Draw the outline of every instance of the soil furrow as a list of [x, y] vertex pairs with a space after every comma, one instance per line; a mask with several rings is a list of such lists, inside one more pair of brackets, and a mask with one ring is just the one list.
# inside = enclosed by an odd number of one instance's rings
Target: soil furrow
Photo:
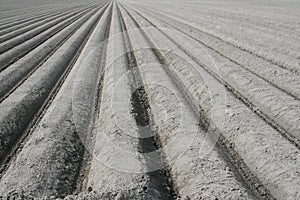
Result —
[[[223, 124], [218, 124], [218, 117], [209, 121], [212, 123], [216, 123], [216, 125], [224, 135], [229, 142], [230, 146], [239, 154], [254, 175], [259, 178], [259, 182], [262, 182], [271, 192], [277, 198], [295, 198], [298, 194], [294, 188], [295, 184], [299, 181], [294, 173], [297, 168], [297, 154], [298, 150], [289, 143], [284, 141], [280, 135], [266, 123], [258, 118], [246, 107], [237, 99], [234, 100], [232, 94], [226, 94], [227, 97], [225, 113], [230, 121]], [[198, 50], [202, 56], [195, 57], [188, 55], [190, 50], [196, 52], [189, 43], [189, 52], [185, 50], [181, 53], [176, 50], [181, 48], [176, 41], [182, 44], [189, 42], [179, 38], [180, 34], [173, 38], [163, 39], [157, 31], [152, 31], [146, 29], [149, 35], [157, 35], [151, 38], [159, 44], [158, 49], [164, 49], [167, 47], [179, 55], [188, 60], [188, 62], [183, 62], [179, 60], [170, 53], [161, 51], [170, 62], [173, 70], [185, 75], [188, 87], [191, 93], [205, 111], [205, 116], [209, 119], [212, 115], [210, 111], [210, 107], [203, 96], [201, 81], [202, 77], [207, 77], [204, 81], [212, 81], [209, 74], [201, 70], [201, 78], [196, 76], [197, 72], [193, 72], [192, 68], [187, 66], [195, 66], [203, 64], [194, 63], [191, 59], [197, 60], [197, 58], [207, 59], [205, 56], [208, 52]], [[213, 99], [223, 94], [215, 89], [218, 84], [211, 82], [211, 87]], [[282, 158], [289, 164], [282, 174]], [[165, 41], [173, 39], [175, 46]], [[285, 185], [286, 181], [296, 183], [289, 185]], [[258, 162], [263, 162], [265, 166], [255, 164]], [[246, 143], [242, 140], [251, 140], [252, 143]], [[210, 68], [213, 68], [214, 63], [210, 63]], [[287, 151], [284, 157], [282, 151]], [[286, 180], [279, 180], [278, 176]], [[251, 135], [247, 134], [251, 129]], [[173, 32], [164, 31], [169, 34]], [[275, 164], [279, 167], [274, 168]], [[280, 187], [280, 191], [276, 190]], [[278, 149], [279, 146], [283, 148]], [[279, 184], [280, 186], [275, 186]]]
[[8, 98], [0, 104], [1, 114], [1, 143], [7, 145], [1, 145], [1, 161], [2, 165], [1, 174], [10, 166], [8, 164], [13, 157], [23, 139], [26, 139], [26, 135], [30, 135], [45, 112], [45, 110], [50, 104], [53, 98], [58, 91], [64, 80], [72, 68], [93, 29], [94, 29], [102, 13], [102, 8], [87, 22], [50, 58], [20, 87]]
[[200, 31], [194, 30], [192, 33], [185, 30], [189, 29], [183, 24], [184, 28], [180, 29], [164, 21], [170, 27], [183, 32], [189, 36], [212, 50], [235, 64], [238, 65], [258, 77], [262, 79], [283, 92], [298, 100], [300, 99], [299, 76], [294, 74], [275, 65], [271, 65], [263, 60], [245, 52], [234, 46], [228, 43], [222, 44], [223, 42], [218, 40], [218, 39], [214, 42], [213, 38], [204, 36], [199, 39], [200, 35], [196, 34]]
[[[16, 37], [22, 34], [22, 35], [36, 28], [44, 25], [49, 22], [58, 18], [59, 17], [66, 15], [70, 13], [79, 13], [82, 11], [90, 9], [88, 8], [82, 8], [74, 10], [62, 12], [58, 12], [45, 17], [44, 17], [36, 22], [31, 22], [26, 26], [20, 28], [20, 27], [15, 28], [17, 29], [8, 30], [7, 33], [0, 32], [0, 43], [6, 42], [6, 41]], [[34, 37], [34, 35], [31, 36]]]
[[[93, 92], [87, 95], [84, 89], [78, 90], [73, 89], [73, 112], [75, 123], [79, 123], [80, 128], [78, 130], [81, 134], [81, 139], [85, 147], [82, 157], [81, 163], [75, 190], [75, 193], [83, 192], [88, 190], [87, 182], [91, 162], [93, 157], [91, 152], [93, 151], [95, 140], [94, 142], [95, 136], [93, 130], [96, 121], [99, 117], [99, 112], [101, 104], [101, 99], [103, 87], [103, 83], [105, 72], [105, 68], [107, 52], [107, 44], [111, 26], [113, 4], [112, 2], [105, 12], [107, 12], [106, 17], [97, 28], [86, 47], [82, 57], [79, 59], [78, 63], [89, 66], [94, 69], [88, 73], [85, 71], [87, 77], [80, 77], [78, 83], [75, 85], [80, 88], [90, 88]], [[96, 62], [93, 62], [92, 56], [97, 58]], [[91, 112], [88, 114], [81, 114], [87, 111], [87, 110]], [[79, 103], [83, 100], [87, 101], [84, 103]], [[85, 123], [82, 119], [88, 119]], [[85, 79], [89, 79], [88, 83]], [[90, 60], [86, 58], [90, 58]]]
[[1, 43], [0, 46], [0, 54], [4, 54], [3, 53], [8, 51], [14, 47], [19, 45], [28, 40], [29, 40], [42, 33], [46, 30], [60, 23], [61, 22], [67, 21], [67, 19], [74, 18], [77, 16], [81, 16], [88, 13], [89, 10], [93, 10], [91, 9], [86, 9], [88, 10], [74, 11], [68, 14], [62, 15], [59, 14], [54, 17], [54, 19], [47, 23], [43, 24], [42, 25], [31, 30], [23, 34], [9, 40]]
[[[143, 80], [149, 81], [156, 77], [156, 82], [162, 85], [173, 92], [169, 95], [170, 93], [161, 88], [154, 88], [149, 85], [146, 86], [146, 91], [148, 95], [153, 119], [156, 126], [162, 142], [162, 147], [166, 150], [165, 154], [169, 163], [171, 177], [173, 178], [179, 197], [184, 198], [205, 198], [209, 196], [217, 198], [224, 198], [228, 195], [234, 198], [245, 199], [253, 199], [251, 192], [240, 183], [238, 178], [234, 174], [235, 170], [228, 165], [215, 148], [210, 138], [205, 138], [206, 130], [199, 126], [199, 121], [201, 120], [201, 116], [193, 111], [193, 107], [182, 91], [178, 90], [179, 89], [173, 81], [168, 78], [168, 74], [165, 72], [164, 67], [158, 67], [150, 66], [155, 62], [159, 62], [158, 58], [152, 50], [147, 50], [141, 49], [135, 51], [138, 62], [141, 65], [149, 63], [150, 64], [141, 70]], [[163, 108], [174, 114], [170, 121], [164, 121], [161, 114], [162, 110], [157, 107], [157, 103], [163, 104]], [[143, 47], [143, 31], [142, 29], [139, 37], [137, 33], [132, 33], [131, 39], [135, 41], [136, 47], [140, 46]], [[180, 101], [181, 115], [175, 116], [178, 111], [173, 104], [176, 99]], [[200, 163], [209, 169], [204, 176], [202, 169], [197, 167]], [[210, 180], [212, 182], [206, 182], [210, 177], [215, 175], [219, 177], [218, 181]], [[184, 141], [182, 146], [177, 146], [173, 143], [178, 143], [178, 140]], [[213, 168], [209, 168], [211, 159], [216, 163]], [[222, 170], [225, 166], [232, 169], [227, 172]], [[182, 117], [179, 126], [175, 118]], [[201, 152], [198, 158], [194, 153], [199, 151]], [[127, 18], [126, 22], [130, 24], [132, 30], [132, 24]], [[172, 107], [176, 110], [174, 111], [168, 110]], [[177, 125], [182, 129], [176, 130]], [[230, 195], [223, 192], [230, 191]], [[231, 186], [237, 189], [232, 191]], [[219, 183], [226, 181], [225, 185]], [[192, 175], [187, 171], [193, 171]], [[187, 163], [184, 167], [182, 162]], [[200, 189], [202, 192], [195, 191]], [[226, 173], [234, 173], [230, 175]], [[190, 124], [187, 126], [187, 121]], [[209, 150], [206, 153], [205, 149]], [[150, 70], [150, 68], [155, 68]]]
[[[148, 174], [149, 178], [150, 186], [160, 188], [160, 193], [163, 194], [165, 193], [165, 197], [161, 196], [161, 198], [166, 199], [176, 199], [177, 195], [177, 192], [173, 184], [172, 178], [167, 176], [170, 174], [168, 166], [163, 167], [166, 163], [164, 152], [159, 149], [159, 147], [161, 144], [159, 136], [157, 132], [154, 127], [155, 125], [151, 121], [151, 109], [149, 103], [147, 94], [145, 90], [143, 82], [142, 77], [138, 68], [138, 62], [132, 45], [132, 41], [130, 38], [126, 23], [118, 5], [118, 10], [121, 17], [120, 22], [121, 20], [122, 31], [125, 36], [124, 40], [125, 40], [126, 45], [129, 69], [132, 73], [133, 82], [133, 91], [131, 99], [132, 109], [132, 113], [139, 128], [138, 132], [140, 136], [139, 141], [139, 152], [145, 155], [145, 159], [146, 165], [149, 171]], [[162, 165], [163, 168], [153, 169], [153, 163], [159, 164], [157, 165]], [[154, 151], [155, 155], [151, 155]]]
[[286, 200], [300, 199], [300, 46], [298, 40], [300, 32], [300, 3], [294, 0], [257, 0], [249, 2], [241, 0], [112, 0], [0, 0], [0, 184], [0, 199], [51, 199], [78, 200], [99, 199], [108, 200], [131, 199], [135, 200], [178, 199], [271, 199]]
[[[215, 29], [215, 33], [220, 31], [220, 25], [230, 25], [230, 29], [225, 26], [221, 28], [223, 33], [227, 35], [232, 35], [231, 38], [234, 38], [233, 43], [237, 40], [242, 42], [247, 46], [259, 48], [261, 52], [262, 50], [267, 53], [271, 48], [273, 53], [284, 56], [287, 58], [289, 57], [293, 59], [299, 56], [298, 47], [295, 42], [297, 39], [296, 33], [294, 36], [292, 31], [286, 32], [283, 37], [279, 37], [274, 34], [267, 34], [267, 31], [261, 31], [250, 28], [243, 26], [240, 21], [233, 21], [229, 22], [222, 19], [221, 20], [216, 17], [216, 13], [213, 14], [213, 18], [209, 15], [210, 13], [202, 12], [197, 15], [197, 19], [195, 18], [189, 18], [190, 22], [197, 20], [201, 22], [200, 24], [210, 27], [211, 29]], [[163, 13], [168, 14], [172, 16], [171, 12], [165, 10]], [[184, 12], [192, 11], [188, 7]], [[184, 17], [180, 12], [180, 18]], [[200, 26], [196, 24], [195, 24], [194, 22], [194, 26]], [[285, 40], [277, 40], [285, 38]], [[287, 45], [284, 47], [281, 45]], [[177, 17], [178, 19], [178, 15], [176, 13]], [[266, 30], [271, 30], [270, 28]]]
[[[138, 199], [163, 199], [167, 194], [161, 193], [159, 186], [162, 184], [157, 181], [157, 185], [153, 184], [153, 178], [145, 171], [147, 167], [143, 156], [138, 152], [139, 140], [139, 135], [134, 117], [129, 112], [126, 118], [126, 123], [132, 125], [132, 129], [124, 130], [115, 117], [122, 117], [118, 115], [130, 111], [130, 103], [126, 97], [131, 98], [132, 93], [131, 86], [132, 76], [127, 74], [128, 66], [128, 60], [125, 47], [124, 39], [121, 30], [118, 12], [115, 3], [112, 14], [112, 20], [110, 30], [110, 34], [108, 38], [106, 63], [104, 67], [105, 73], [103, 80], [103, 89], [102, 91], [99, 118], [94, 130], [95, 138], [95, 144], [92, 150], [93, 156], [90, 169], [87, 186], [95, 192], [96, 198], [107, 199], [113, 198]], [[118, 81], [123, 78], [125, 84], [117, 85]], [[111, 106], [112, 102], [118, 105], [115, 111]]]
[[91, 17], [91, 15], [87, 15], [78, 19], [67, 27], [55, 35], [47, 41], [38, 47], [18, 61], [13, 64], [8, 68], [4, 70], [0, 73], [0, 81], [1, 85], [0, 90], [0, 103], [11, 94], [31, 76], [41, 65], [45, 62], [69, 39], [80, 27], [84, 23]]
[[[224, 7], [217, 8], [217, 4], [218, 0], [211, 3], [213, 4], [207, 5], [203, 4], [203, 2], [195, 6], [195, 2], [191, 3], [192, 7], [188, 6], [185, 7], [184, 11], [188, 11], [190, 8], [197, 9], [198, 12], [201, 12], [203, 8], [206, 12], [212, 9], [212, 13], [206, 14], [210, 15], [214, 15], [212, 17], [220, 13], [226, 13], [224, 16], [229, 17], [233, 14], [240, 20], [244, 19], [248, 22], [250, 21], [260, 25], [260, 26], [265, 27], [271, 28], [280, 33], [288, 33], [294, 35], [297, 39], [297, 32], [293, 32], [295, 29], [295, 23], [293, 23], [293, 20], [296, 20], [299, 15], [292, 18], [286, 19], [283, 23], [281, 20], [291, 13], [295, 14], [297, 13], [297, 9], [296, 5], [293, 9], [289, 8], [284, 8], [284, 6], [282, 10], [275, 11], [273, 10], [275, 7], [264, 12], [269, 16], [262, 16], [262, 8], [257, 8], [263, 4], [256, 4], [256, 10], [252, 9], [255, 7], [248, 8], [241, 11], [241, 7], [238, 6], [239, 2], [234, 7], [232, 3], [229, 7], [227, 2], [225, 2]], [[149, 2], [145, 1], [140, 1], [138, 2], [133, 2], [144, 6], [145, 7], [153, 7], [153, 4], [149, 4]], [[174, 8], [174, 1], [170, 2], [164, 2], [166, 7], [166, 12], [171, 11], [167, 8]], [[287, 12], [285, 12], [285, 9], [290, 10]], [[246, 5], [248, 3], [242, 2]], [[251, 15], [249, 11], [249, 10], [251, 10]], [[177, 4], [176, 6], [181, 6]], [[173, 9], [170, 14], [172, 14]], [[162, 2], [159, 3], [162, 5]], [[169, 5], [172, 4], [173, 6]], [[182, 12], [179, 13], [183, 14]]]
[[[15, 25], [10, 26], [12, 27], [4, 27], [0, 29], [1, 31], [0, 30], [1, 35], [7, 34], [8, 32], [17, 30], [19, 28], [23, 28], [31, 24], [33, 24], [45, 19], [48, 17], [51, 17], [60, 13], [75, 11], [80, 9], [87, 8], [88, 8], [87, 6], [85, 7], [71, 7], [69, 8], [63, 7], [59, 9], [54, 9], [56, 8], [49, 9], [49, 11], [44, 11], [44, 14], [42, 15], [36, 15], [35, 17], [27, 18], [27, 20], [29, 19], [29, 21], [24, 21], [25, 22]], [[26, 18], [26, 16], [23, 16], [22, 19]], [[1, 24], [0, 27], [2, 27]], [[34, 14], [33, 15], [34, 17]]]
[[[225, 161], [229, 162], [228, 165], [236, 171], [240, 173], [237, 177], [242, 176], [244, 180], [248, 185], [247, 187], [251, 188], [254, 193], [261, 198], [273, 199], [273, 198], [269, 191], [261, 185], [260, 181], [257, 179], [245, 164], [240, 157], [237, 152], [230, 148], [230, 143], [223, 137], [221, 133], [218, 133], [219, 137], [216, 143], [216, 150], [221, 154]], [[197, 102], [193, 98], [188, 89], [184, 86], [184, 84], [176, 74], [166, 68], [166, 73], [170, 76], [176, 86], [181, 89], [182, 93], [185, 93], [187, 99], [188, 99], [189, 103], [193, 105], [192, 107], [194, 111], [200, 113], [199, 117], [201, 116], [205, 116], [205, 112], [201, 106], [199, 107]], [[158, 50], [157, 46], [151, 42], [151, 44], [154, 48], [153, 52], [157, 57], [160, 61], [162, 63], [169, 65], [168, 61], [164, 57], [162, 52]], [[209, 124], [209, 120], [204, 117], [204, 119], [201, 119], [199, 125], [202, 124], [202, 128], [206, 131], [208, 131]], [[136, 20], [138, 19], [133, 17], [129, 12], [129, 14], [136, 23], [138, 27], [142, 29]], [[150, 41], [151, 36], [150, 38], [145, 31], [144, 33], [145, 37]], [[143, 19], [147, 20], [146, 18]]]
[[[22, 192], [28, 195], [33, 192], [35, 198], [41, 198], [47, 196], [63, 197], [71, 193], [76, 189], [84, 148], [82, 134], [79, 132], [81, 128], [74, 119], [73, 96], [74, 90], [86, 90], [86, 83], [78, 85], [78, 74], [83, 70], [89, 73], [94, 73], [98, 70], [95, 66], [93, 70], [90, 66], [81, 65], [82, 58], [85, 57], [86, 49], [88, 44], [83, 44], [81, 51], [77, 53], [78, 58], [74, 60], [72, 69], [69, 74], [63, 82], [60, 89], [41, 120], [37, 125], [31, 136], [27, 141], [15, 160], [5, 174], [1, 181], [1, 185], [4, 185], [7, 191], [14, 189], [20, 194]], [[105, 23], [108, 17], [107, 12], [108, 8], [105, 6], [105, 12], [102, 17], [97, 19], [96, 23], [90, 32], [91, 37], [98, 37], [95, 28], [101, 30]], [[81, 99], [81, 102], [90, 105], [88, 99]], [[20, 175], [16, 175], [20, 170], [24, 170], [24, 174]], [[31, 170], [38, 171], [39, 175], [34, 175]], [[90, 36], [86, 36], [85, 43], [89, 41]], [[95, 93], [91, 87], [89, 92]], [[34, 151], [35, 148], [38, 148], [40, 152]], [[93, 84], [95, 79], [91, 79], [92, 83], [88, 84]], [[27, 155], [32, 159], [25, 159]], [[55, 130], [51, 129], [55, 126]]]
[[[193, 59], [201, 66], [205, 68], [210, 74], [216, 78], [230, 91], [239, 99], [243, 101], [243, 102], [276, 130], [280, 132], [284, 137], [298, 148], [300, 147], [300, 141], [299, 136], [297, 133], [297, 121], [299, 121], [298, 117], [299, 113], [297, 109], [293, 109], [293, 107], [298, 107], [299, 101], [286, 95], [284, 95], [275, 89], [275, 90], [267, 84], [254, 79], [251, 75], [237, 69], [232, 69], [230, 73], [223, 70], [220, 66], [224, 65], [220, 62], [215, 62], [219, 60], [214, 60], [216, 66], [217, 63], [217, 68], [211, 68], [207, 66], [204, 62], [198, 59], [200, 54], [196, 55], [196, 51], [192, 52], [186, 47], [190, 46], [186, 44], [182, 45], [177, 42], [169, 36], [167, 37], [171, 40], [188, 55]], [[233, 80], [237, 78], [227, 77], [231, 72], [234, 76], [239, 78], [239, 83]], [[258, 85], [263, 86], [264, 90], [263, 91], [257, 90]], [[218, 59], [220, 58], [212, 57], [211, 56], [213, 52], [210, 52], [210, 57], [214, 59]], [[275, 96], [280, 96], [280, 99], [272, 98]], [[225, 67], [230, 69], [229, 64], [225, 65]], [[246, 78], [247, 80], [244, 84], [242, 80]], [[255, 90], [250, 84], [255, 84]], [[270, 105], [275, 108], [270, 110]], [[286, 108], [287, 103], [291, 107]], [[183, 32], [182, 31], [176, 28], [179, 32]], [[205, 50], [205, 54], [209, 53]], [[291, 119], [293, 121], [286, 122]], [[289, 125], [285, 124], [289, 122]], [[193, 40], [195, 39], [191, 38]]]
[[78, 14], [50, 28], [44, 32], [25, 42], [11, 49], [0, 55], [1, 66], [0, 67], [0, 72], [2, 71], [23, 57], [46, 41], [57, 33], [65, 28], [76, 20], [85, 15], [90, 16], [92, 16], [98, 10], [94, 9], [86, 13], [84, 13]]
[[186, 26], [189, 28], [185, 30], [189, 30], [192, 29], [197, 30], [197, 31], [210, 36], [230, 45], [232, 45], [239, 49], [239, 50], [244, 51], [254, 56], [262, 59], [271, 64], [272, 64], [296, 74], [299, 75], [299, 64], [298, 59], [292, 58], [287, 58], [283, 56], [279, 55], [272, 51], [273, 52], [264, 52], [261, 50], [256, 50], [258, 49], [254, 46], [251, 47], [241, 43], [244, 41], [238, 40], [240, 41], [235, 40], [231, 40], [226, 37], [221, 33], [217, 34], [210, 30], [206, 27], [201, 27], [201, 29], [194, 24], [183, 20], [180, 17], [172, 15], [172, 16], [163, 13], [156, 10], [151, 9], [150, 12], [154, 12], [157, 15], [161, 15], [160, 19], [166, 18], [173, 21], [173, 23], [181, 24], [182, 26]]
[[[59, 8], [57, 9], [49, 8], [46, 10], [44, 10], [40, 12], [41, 14], [36, 13], [32, 13], [28, 14], [30, 16], [24, 15], [21, 16], [23, 17], [16, 19], [18, 20], [12, 19], [9, 20], [9, 21], [1, 23], [0, 28], [1, 31], [5, 31], [5, 29], [8, 29], [14, 26], [22, 26], [23, 22], [25, 24], [28, 22], [30, 22], [37, 19], [37, 18], [49, 15], [49, 14], [57, 12], [60, 12], [68, 8]], [[70, 9], [72, 9], [71, 7]], [[29, 18], [26, 18], [27, 17]], [[27, 19], [24, 19], [25, 18]]]

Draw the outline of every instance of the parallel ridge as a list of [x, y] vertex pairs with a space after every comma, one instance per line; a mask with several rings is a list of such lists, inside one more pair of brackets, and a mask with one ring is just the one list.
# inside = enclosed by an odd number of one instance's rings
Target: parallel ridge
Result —
[[271, 4], [261, 2], [255, 5], [239, 1], [151, 1], [147, 0], [99, 1], [90, 0], [86, 2], [47, 4], [42, 2], [36, 5], [0, 7], [0, 199], [6, 198], [129, 199], [300, 199], [300, 189], [300, 56], [299, 52], [300, 23], [299, 4], [278, 2]]

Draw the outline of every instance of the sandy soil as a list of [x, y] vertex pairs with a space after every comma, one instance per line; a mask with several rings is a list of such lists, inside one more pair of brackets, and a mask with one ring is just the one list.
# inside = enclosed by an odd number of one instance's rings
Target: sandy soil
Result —
[[207, 1], [164, 1], [134, 0], [106, 1], [21, 1], [0, 1], [0, 199], [203, 199], [300, 199], [300, 26], [299, 1], [223, 1], [219, 0]]

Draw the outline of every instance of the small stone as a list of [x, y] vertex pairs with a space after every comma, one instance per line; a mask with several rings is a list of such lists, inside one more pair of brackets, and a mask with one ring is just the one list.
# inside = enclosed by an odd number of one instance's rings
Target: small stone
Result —
[[88, 187], [88, 192], [92, 192], [93, 190], [91, 186]]

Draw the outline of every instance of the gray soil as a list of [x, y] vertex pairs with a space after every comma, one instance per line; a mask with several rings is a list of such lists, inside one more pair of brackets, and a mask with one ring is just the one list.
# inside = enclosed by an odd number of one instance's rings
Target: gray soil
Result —
[[300, 26], [299, 1], [239, 1], [220, 0], [206, 1], [159, 0], [81, 1], [68, 1], [0, 0], [0, 199], [65, 199], [69, 200], [112, 199], [300, 199]]

